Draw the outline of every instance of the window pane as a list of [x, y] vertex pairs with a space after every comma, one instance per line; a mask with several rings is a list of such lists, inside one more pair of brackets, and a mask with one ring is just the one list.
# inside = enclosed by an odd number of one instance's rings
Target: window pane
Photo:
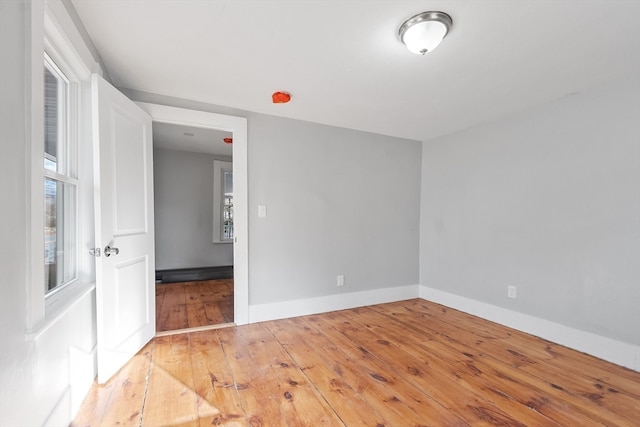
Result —
[[229, 171], [224, 171], [223, 175], [224, 185], [224, 193], [227, 194], [232, 194], [233, 192], [233, 173]]
[[67, 84], [63, 76], [52, 64], [45, 62], [44, 73], [44, 134], [45, 140], [44, 165], [45, 169], [61, 173], [65, 173], [64, 166], [64, 162], [66, 131], [66, 98]]
[[223, 176], [224, 195], [222, 216], [223, 224], [223, 234], [222, 238], [226, 240], [234, 238], [233, 237], [233, 176], [232, 172], [224, 171]]
[[75, 244], [75, 208], [76, 186], [45, 177], [44, 183], [45, 203], [45, 243], [45, 283], [47, 292], [74, 279], [76, 275], [75, 255], [76, 251]]

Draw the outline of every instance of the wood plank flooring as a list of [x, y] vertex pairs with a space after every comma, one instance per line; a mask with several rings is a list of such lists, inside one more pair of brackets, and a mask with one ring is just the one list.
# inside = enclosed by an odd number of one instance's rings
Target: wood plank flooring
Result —
[[229, 323], [234, 322], [234, 296], [233, 279], [218, 279], [212, 280], [164, 284], [160, 283], [156, 284], [156, 331], [161, 332]]
[[104, 386], [94, 385], [72, 426], [272, 426], [276, 427], [325, 426], [417, 427], [424, 426], [638, 426], [640, 422], [640, 374], [543, 340], [421, 299], [400, 302], [284, 320], [156, 338]]

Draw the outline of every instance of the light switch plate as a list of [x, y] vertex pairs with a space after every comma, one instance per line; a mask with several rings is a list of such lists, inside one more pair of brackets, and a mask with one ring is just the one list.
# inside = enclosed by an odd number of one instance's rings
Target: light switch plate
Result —
[[259, 218], [263, 218], [267, 217], [267, 212], [266, 205], [258, 205], [258, 216]]

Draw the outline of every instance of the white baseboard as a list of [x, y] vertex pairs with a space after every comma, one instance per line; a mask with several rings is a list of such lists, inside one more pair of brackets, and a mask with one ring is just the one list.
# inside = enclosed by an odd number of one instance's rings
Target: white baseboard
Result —
[[424, 286], [412, 285], [394, 288], [386, 288], [350, 293], [264, 304], [249, 305], [249, 323], [275, 320], [398, 301], [415, 298], [420, 298], [450, 307], [512, 328], [591, 355], [621, 366], [640, 372], [640, 347], [569, 327], [550, 321]]
[[253, 323], [321, 313], [383, 303], [394, 302], [418, 297], [418, 284], [400, 287], [386, 288], [357, 292], [337, 294], [327, 296], [256, 305], [249, 305], [249, 323]]
[[594, 356], [621, 366], [640, 372], [640, 347], [569, 327], [553, 322], [474, 300], [424, 286], [419, 286], [419, 297], [423, 299], [447, 306], [512, 328]]
[[70, 346], [69, 351], [69, 375], [70, 407], [72, 420], [78, 412], [85, 397], [89, 392], [92, 386], [97, 373], [97, 348], [95, 345], [91, 351], [86, 352], [74, 346]]

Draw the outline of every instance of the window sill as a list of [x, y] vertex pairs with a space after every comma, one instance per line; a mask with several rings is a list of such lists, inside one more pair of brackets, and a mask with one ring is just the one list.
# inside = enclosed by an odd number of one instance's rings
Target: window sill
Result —
[[229, 240], [218, 240], [212, 242], [215, 244], [229, 244], [235, 242], [231, 239]]
[[36, 341], [48, 330], [54, 325], [78, 304], [84, 297], [95, 289], [95, 283], [82, 283], [78, 282], [69, 286], [60, 293], [62, 298], [58, 299], [55, 304], [47, 304], [45, 311], [45, 318], [43, 322], [32, 329], [26, 331], [25, 336], [25, 341]]

